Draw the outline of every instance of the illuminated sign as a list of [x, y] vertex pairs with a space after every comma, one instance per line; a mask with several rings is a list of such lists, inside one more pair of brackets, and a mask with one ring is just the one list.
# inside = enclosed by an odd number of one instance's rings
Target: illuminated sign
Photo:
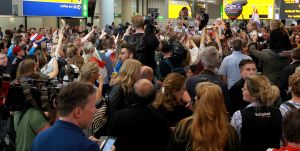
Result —
[[70, 17], [87, 17], [88, 15], [88, 0], [23, 0], [23, 15], [26, 16], [51, 16]]
[[[260, 19], [273, 19], [274, 17], [274, 0], [248, 0], [248, 4], [244, 6], [243, 5], [243, 10], [241, 14], [237, 19], [250, 19], [252, 18], [253, 8], [255, 7], [257, 8]], [[223, 0], [223, 2], [222, 17], [224, 19], [229, 19], [225, 12], [225, 8], [227, 4], [231, 4], [233, 0]]]
[[300, 19], [300, 5], [299, 0], [281, 0], [280, 11], [280, 18], [283, 19]]

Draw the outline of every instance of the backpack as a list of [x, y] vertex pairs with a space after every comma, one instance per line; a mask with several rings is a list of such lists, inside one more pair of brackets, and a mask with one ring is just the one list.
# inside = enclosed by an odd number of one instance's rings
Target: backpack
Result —
[[136, 49], [134, 50], [136, 51], [135, 58], [136, 59], [140, 61], [143, 59], [143, 52], [145, 49], [144, 43], [143, 40], [143, 35], [130, 35], [132, 36], [128, 36], [126, 42], [131, 45], [134, 45]]
[[184, 68], [182, 67], [174, 67], [169, 59], [165, 59], [164, 61], [168, 66], [171, 70], [171, 73], [178, 73], [184, 76], [186, 76], [186, 72]]

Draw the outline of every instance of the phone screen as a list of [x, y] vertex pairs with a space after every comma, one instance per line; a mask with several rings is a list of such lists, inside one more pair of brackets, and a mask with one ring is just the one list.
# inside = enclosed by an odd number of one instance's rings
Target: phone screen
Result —
[[112, 147], [116, 140], [117, 139], [112, 138], [108, 138], [108, 140], [106, 142], [102, 151], [110, 151]]

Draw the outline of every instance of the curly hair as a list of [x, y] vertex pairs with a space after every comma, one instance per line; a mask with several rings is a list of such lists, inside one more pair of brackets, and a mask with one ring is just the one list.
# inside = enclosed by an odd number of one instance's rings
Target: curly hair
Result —
[[179, 103], [175, 101], [176, 99], [174, 94], [174, 90], [176, 91], [180, 91], [183, 87], [185, 85], [186, 79], [183, 75], [176, 73], [171, 73], [167, 75], [162, 84], [162, 87], [157, 94], [156, 99], [153, 103], [153, 107], [157, 109], [162, 106], [166, 109], [170, 111], [174, 110], [174, 107]]

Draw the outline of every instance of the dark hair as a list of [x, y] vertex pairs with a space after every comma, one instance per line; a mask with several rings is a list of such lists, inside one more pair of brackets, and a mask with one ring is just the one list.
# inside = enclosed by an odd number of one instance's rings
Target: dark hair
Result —
[[115, 44], [114, 39], [113, 37], [111, 37], [107, 38], [106, 40], [104, 40], [103, 44], [105, 45], [103, 47], [107, 49], [108, 49], [112, 48], [114, 44]]
[[170, 41], [166, 40], [163, 40], [161, 41], [162, 47], [161, 51], [164, 53], [166, 53], [172, 51], [172, 45]]
[[128, 49], [126, 50], [133, 54], [135, 54], [136, 50], [135, 51], [136, 47], [134, 45], [126, 43], [123, 43], [120, 45], [121, 49], [124, 48]]
[[77, 107], [81, 107], [83, 108], [88, 102], [87, 98], [91, 95], [95, 93], [95, 90], [93, 86], [88, 84], [78, 82], [74, 82], [62, 88], [58, 96], [57, 107], [58, 112], [60, 116], [67, 116]]
[[207, 46], [208, 47], [212, 46], [216, 48], [217, 49], [219, 49], [219, 47], [217, 43], [213, 41], [212, 41], [208, 43]]
[[240, 61], [239, 66], [240, 69], [247, 64], [255, 64], [255, 62], [253, 60], [249, 59], [244, 59]]
[[237, 38], [233, 40], [232, 45], [234, 50], [237, 51], [241, 51], [243, 47], [243, 41], [239, 38]]
[[192, 65], [188, 68], [192, 71], [193, 74], [198, 74], [195, 72], [199, 72], [197, 70], [197, 65]]
[[294, 48], [292, 51], [291, 55], [292, 59], [295, 59], [300, 60], [300, 48]]
[[288, 142], [296, 143], [300, 143], [300, 109], [294, 109], [290, 111], [283, 120], [283, 131], [286, 138]]

